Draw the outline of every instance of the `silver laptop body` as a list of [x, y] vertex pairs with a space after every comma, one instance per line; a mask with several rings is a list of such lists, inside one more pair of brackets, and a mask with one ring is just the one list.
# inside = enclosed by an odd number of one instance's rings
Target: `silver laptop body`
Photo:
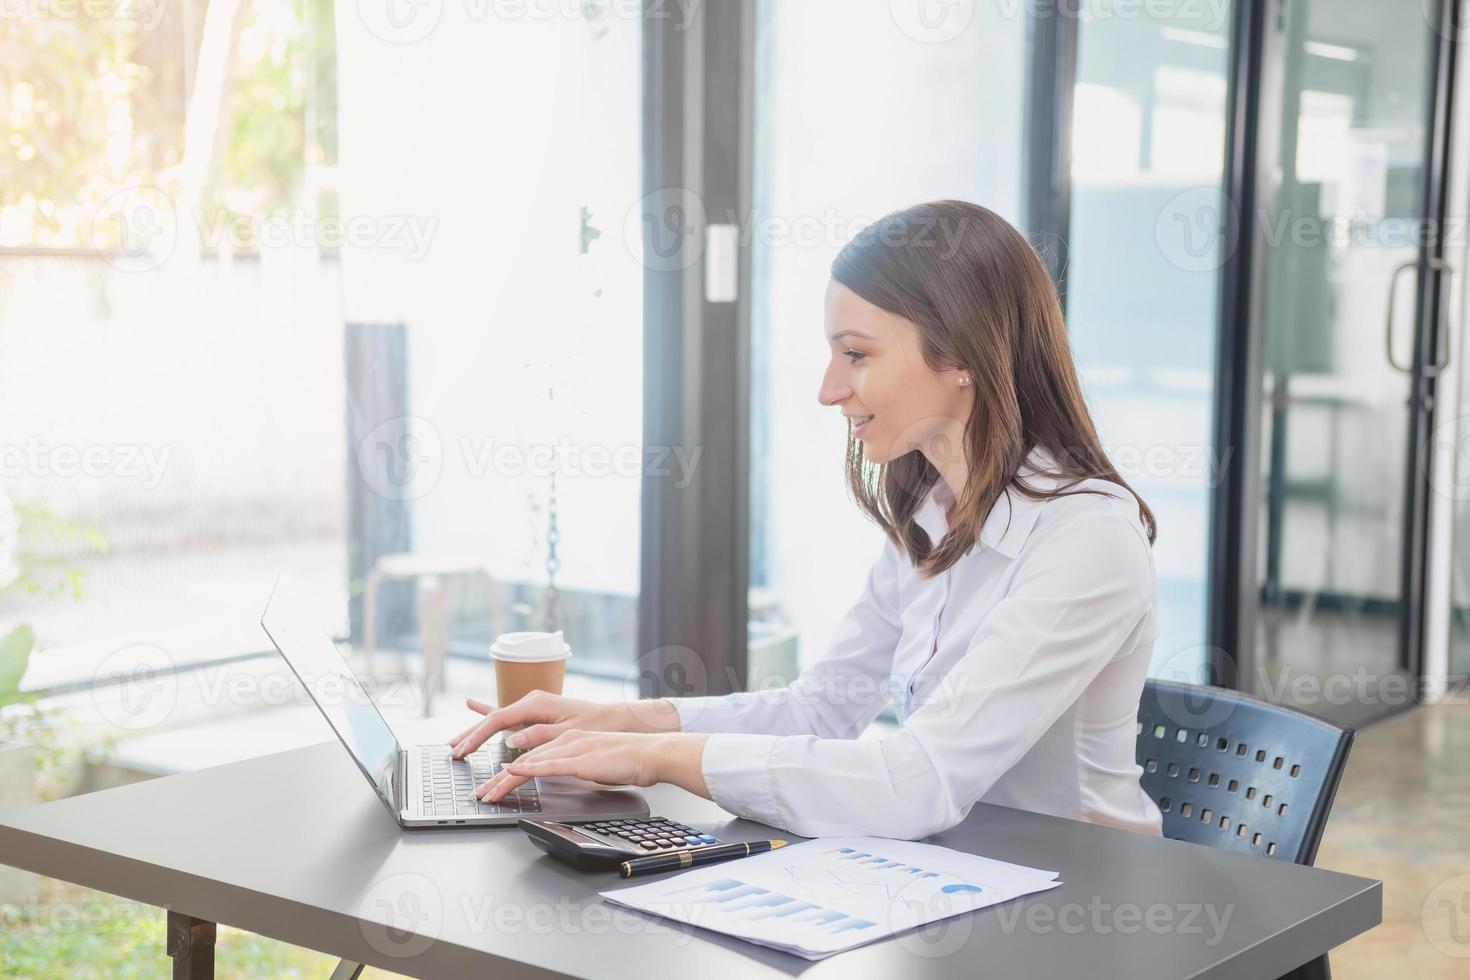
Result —
[[281, 596], [279, 586], [272, 591], [260, 624], [319, 709], [391, 815], [405, 828], [512, 825], [522, 818], [569, 821], [641, 818], [650, 815], [646, 800], [637, 791], [605, 789], [572, 777], [540, 777], [529, 780], [498, 804], [480, 803], [471, 793], [519, 752], [508, 747], [499, 733], [464, 760], [451, 760], [447, 743], [428, 743], [405, 750], [369, 695], [326, 632], [304, 622]]

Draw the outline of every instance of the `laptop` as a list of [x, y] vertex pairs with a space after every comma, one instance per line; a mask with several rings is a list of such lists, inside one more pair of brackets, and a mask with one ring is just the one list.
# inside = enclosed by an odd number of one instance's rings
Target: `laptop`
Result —
[[565, 822], [645, 818], [651, 813], [644, 797], [635, 791], [609, 789], [569, 776], [532, 778], [496, 804], [481, 803], [472, 792], [521, 752], [506, 745], [500, 732], [463, 760], [452, 760], [445, 741], [404, 748], [325, 630], [303, 624], [274, 588], [260, 624], [310, 696], [389, 812], [404, 829], [512, 825], [524, 818]]

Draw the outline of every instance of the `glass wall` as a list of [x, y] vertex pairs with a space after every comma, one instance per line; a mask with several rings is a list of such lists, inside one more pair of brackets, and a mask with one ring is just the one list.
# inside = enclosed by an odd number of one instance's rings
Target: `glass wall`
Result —
[[[331, 4], [251, 0], [226, 15], [164, 2], [140, 19], [136, 11], [0, 18], [0, 104], [0, 412], [0, 636], [30, 636], [34, 649], [21, 683], [27, 691], [70, 686], [261, 650], [266, 641], [257, 624], [276, 571], [292, 572], [331, 628], [345, 625], [347, 540], [338, 215], [330, 185], [336, 156]], [[140, 719], [125, 712], [110, 719], [137, 730]]]
[[[563, 629], [573, 649], [572, 669], [631, 664], [636, 641], [641, 479], [646, 464], [682, 473], [697, 463], [685, 453], [645, 453], [642, 444], [642, 280], [640, 212], [641, 25], [637, 5], [530, 5], [519, 9], [437, 4], [414, 15], [438, 19], [405, 36], [397, 22], [354, 18], [342, 26], [341, 129], [343, 204], [364, 213], [400, 215], [426, 229], [416, 254], [348, 246], [343, 258], [345, 316], [350, 324], [402, 324], [406, 341], [401, 364], [383, 363], [380, 388], [402, 383], [401, 408], [380, 406], [373, 422], [408, 417], [384, 458], [359, 457], [365, 480], [391, 507], [386, 523], [406, 525], [380, 544], [410, 551], [416, 570], [482, 568], [490, 576], [456, 575], [448, 583], [449, 646], [482, 657], [494, 633], [518, 629]], [[389, 636], [413, 633], [412, 598], [384, 605], [381, 629]]]
[[838, 410], [817, 404], [817, 391], [829, 352], [823, 330], [823, 297], [834, 255], [863, 225], [893, 210], [927, 200], [953, 197], [977, 202], [1020, 224], [1025, 17], [1006, 17], [992, 4], [955, 4], [937, 18], [905, 17], [909, 4], [854, 4], [841, 0], [765, 1], [758, 4], [755, 117], [754, 206], [748, 217], [753, 266], [751, 508], [752, 680], [769, 673], [763, 666], [811, 662], [823, 656], [841, 615], [858, 596], [884, 538], [847, 497], [843, 472], [846, 426]]
[[1207, 539], [1211, 492], [1231, 463], [1212, 443], [1218, 274], [1227, 257], [1220, 234], [1231, 4], [1181, 5], [1170, 15], [1119, 16], [1117, 4], [1086, 0], [1080, 20], [1073, 125], [1070, 235], [1064, 284], [1071, 335], [1086, 395], [1106, 449], [1120, 473], [1154, 510], [1158, 525], [1155, 560], [1158, 582], [1159, 630], [1152, 672], [1171, 679], [1198, 680], [1205, 658]]

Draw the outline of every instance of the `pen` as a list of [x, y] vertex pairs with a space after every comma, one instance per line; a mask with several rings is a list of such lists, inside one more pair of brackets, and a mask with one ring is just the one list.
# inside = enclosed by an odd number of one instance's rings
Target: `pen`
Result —
[[645, 856], [623, 861], [620, 866], [620, 874], [626, 878], [639, 874], [692, 867], [769, 851], [786, 845], [788, 841], [778, 839], [741, 843], [735, 843], [680, 851], [676, 853]]

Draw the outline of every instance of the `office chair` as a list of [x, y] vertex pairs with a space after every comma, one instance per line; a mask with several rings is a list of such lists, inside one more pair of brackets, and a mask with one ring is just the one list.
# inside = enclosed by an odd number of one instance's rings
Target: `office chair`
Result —
[[[1140, 701], [1135, 758], [1144, 771], [1140, 782], [1162, 812], [1164, 836], [1309, 866], [1313, 864], [1355, 733], [1290, 710], [1223, 689], [1147, 680]], [[1287, 975], [1293, 978], [1329, 978], [1330, 972], [1325, 955]]]
[[1223, 689], [1148, 680], [1140, 702], [1136, 756], [1144, 771], [1140, 782], [1162, 811], [1164, 836], [1306, 865], [1312, 865], [1355, 734], [1300, 713]]

